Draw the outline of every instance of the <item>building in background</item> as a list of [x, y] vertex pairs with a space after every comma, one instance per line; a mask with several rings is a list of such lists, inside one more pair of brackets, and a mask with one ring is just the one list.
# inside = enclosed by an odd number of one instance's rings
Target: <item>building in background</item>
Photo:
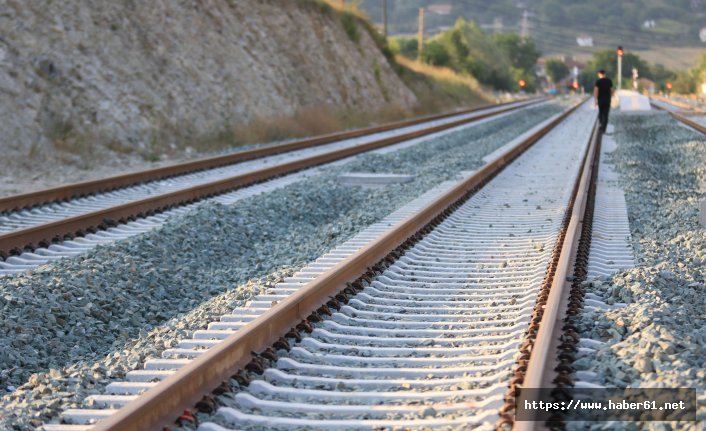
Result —
[[651, 95], [655, 93], [655, 89], [656, 87], [655, 82], [647, 78], [642, 77], [637, 80], [638, 89], [643, 92], [645, 91]]
[[440, 15], [449, 15], [451, 12], [452, 6], [449, 4], [432, 4], [427, 7], [427, 12], [432, 13]]
[[576, 38], [577, 45], [581, 47], [593, 47], [593, 38], [590, 36], [585, 35], [581, 35]]

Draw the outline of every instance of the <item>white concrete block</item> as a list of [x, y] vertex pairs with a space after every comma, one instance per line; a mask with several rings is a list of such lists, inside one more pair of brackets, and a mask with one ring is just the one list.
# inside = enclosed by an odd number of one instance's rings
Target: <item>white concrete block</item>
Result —
[[634, 91], [626, 90], [619, 90], [617, 94], [619, 98], [620, 108], [621, 111], [647, 111], [651, 110], [651, 106], [648, 97], [642, 95]]
[[377, 173], [345, 173], [338, 176], [338, 181], [343, 184], [373, 186], [381, 186], [396, 183], [405, 183], [410, 182], [414, 179], [415, 175]]

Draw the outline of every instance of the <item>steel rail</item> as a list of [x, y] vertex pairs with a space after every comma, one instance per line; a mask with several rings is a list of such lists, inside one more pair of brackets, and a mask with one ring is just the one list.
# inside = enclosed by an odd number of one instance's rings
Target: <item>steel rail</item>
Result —
[[702, 133], [706, 134], [706, 127], [692, 120], [685, 116], [673, 111], [666, 110], [658, 105], [651, 104], [658, 109], [663, 110], [670, 114], [674, 118], [692, 128]]
[[[570, 217], [563, 240], [555, 271], [552, 275], [552, 281], [547, 300], [544, 306], [536, 337], [531, 343], [531, 352], [523, 380], [519, 387], [524, 388], [548, 388], [555, 387], [554, 378], [559, 375], [555, 368], [559, 365], [557, 352], [561, 342], [562, 328], [566, 316], [572, 284], [572, 277], [584, 223], [584, 218], [594, 171], [598, 169], [598, 160], [601, 138], [597, 123], [594, 128], [578, 182]], [[513, 431], [527, 431], [545, 428], [543, 423], [535, 421], [515, 421]]]
[[216, 345], [112, 415], [96, 424], [94, 431], [160, 430], [176, 419], [184, 409], [190, 408], [221, 383], [227, 380], [252, 359], [252, 352], [258, 352], [268, 347], [337, 294], [400, 246], [448, 211], [450, 207], [468, 197], [474, 189], [493, 177], [578, 108], [580, 103], [566, 111], [526, 140], [507, 150], [462, 182], [437, 198], [422, 210], [390, 228], [379, 238], [317, 278], [308, 283], [284, 300]]
[[470, 117], [410, 132], [312, 156], [241, 174], [175, 191], [121, 204], [113, 207], [86, 213], [47, 223], [13, 231], [0, 235], [0, 256], [19, 254], [23, 249], [45, 246], [53, 241], [57, 241], [124, 220], [162, 211], [169, 208], [230, 191], [251, 184], [369, 151], [438, 132], [525, 107], [539, 102], [539, 100], [518, 106], [514, 105], [489, 112], [482, 112]]
[[452, 112], [421, 117], [365, 128], [323, 135], [239, 152], [220, 156], [216, 156], [115, 176], [94, 180], [55, 187], [43, 190], [0, 198], [0, 213], [11, 211], [43, 204], [91, 195], [133, 185], [227, 165], [283, 153], [322, 145], [346, 139], [354, 138], [387, 131], [451, 117], [509, 105], [525, 106], [540, 102], [547, 98], [532, 98], [525, 103], [518, 101], [488, 105]]
[[[661, 96], [656, 95], [652, 95], [650, 98], [684, 110], [688, 112], [691, 112], [699, 114], [706, 114], [706, 111], [699, 109], [682, 102], [677, 101]], [[658, 106], [656, 106], [660, 109], [664, 109]]]
[[[655, 108], [667, 112], [674, 118], [683, 123], [704, 134], [706, 134], [706, 126], [698, 123], [692, 120], [678, 112], [668, 110], [663, 107], [651, 102], [651, 105]], [[653, 96], [652, 98], [656, 100], [671, 104], [678, 107], [682, 107], [679, 105], [677, 105], [667, 99], [662, 98]], [[691, 112], [698, 114], [706, 114], [706, 112], [700, 111], [687, 106], [687, 109]]]
[[669, 112], [671, 116], [685, 124], [704, 134], [706, 134], [706, 126], [700, 124], [682, 115], [675, 112]]

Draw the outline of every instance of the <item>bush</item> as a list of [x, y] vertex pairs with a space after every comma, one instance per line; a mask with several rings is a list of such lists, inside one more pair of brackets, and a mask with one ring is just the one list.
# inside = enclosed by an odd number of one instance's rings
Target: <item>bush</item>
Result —
[[380, 50], [386, 58], [390, 64], [394, 63], [394, 54], [390, 45], [387, 38], [383, 35], [367, 20], [364, 20], [359, 22], [368, 33], [371, 37], [376, 45]]
[[449, 53], [445, 46], [439, 42], [435, 41], [431, 41], [424, 46], [422, 54], [422, 58], [423, 62], [436, 66], [447, 66], [450, 62], [451, 58]]
[[410, 37], [397, 37], [391, 39], [391, 47], [393, 53], [401, 55], [410, 59], [416, 59], [418, 55], [418, 42], [416, 38]]
[[357, 22], [357, 18], [351, 13], [343, 12], [341, 18], [342, 24], [344, 29], [350, 40], [355, 43], [359, 43], [360, 39], [360, 35]]
[[304, 3], [314, 7], [319, 11], [322, 13], [327, 14], [331, 14], [333, 11], [333, 9], [329, 3], [324, 0], [305, 0]]
[[460, 73], [470, 74], [476, 78], [482, 83], [499, 90], [508, 90], [513, 88], [510, 59], [475, 23], [459, 18], [452, 29], [439, 35], [437, 41], [442, 44], [450, 55], [449, 66]]
[[680, 94], [691, 94], [696, 93], [697, 87], [695, 76], [694, 72], [686, 71], [679, 71], [676, 75], [673, 85], [673, 91]]
[[546, 61], [545, 66], [547, 74], [553, 83], [558, 83], [565, 77], [570, 73], [569, 67], [561, 60], [557, 59], [550, 59]]

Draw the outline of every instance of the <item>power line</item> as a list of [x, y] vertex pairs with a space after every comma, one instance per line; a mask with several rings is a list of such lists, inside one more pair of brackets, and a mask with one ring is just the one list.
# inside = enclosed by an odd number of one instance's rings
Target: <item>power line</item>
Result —
[[[656, 35], [641, 31], [639, 24], [622, 27], [613, 26], [609, 24], [604, 24], [591, 19], [585, 19], [579, 16], [572, 16], [571, 23], [576, 26], [576, 31], [584, 33], [606, 33], [618, 38], [617, 42], [633, 40], [637, 37], [642, 43], [660, 44], [660, 40], [655, 40]], [[484, 0], [457, 0], [453, 3], [456, 9], [461, 7], [466, 9], [461, 12], [452, 16], [460, 16], [469, 19], [479, 16], [489, 16], [494, 14], [488, 11], [488, 3]], [[558, 24], [552, 24], [538, 16], [539, 19], [531, 20], [539, 25], [533, 26], [534, 32], [561, 31], [550, 29]], [[691, 34], [687, 32], [671, 36], [671, 38], [675, 38], [682, 42], [684, 41], [684, 35]], [[531, 24], [529, 19], [524, 19], [524, 12], [520, 20], [521, 27], [524, 20], [528, 25], [524, 28], [529, 29]], [[500, 12], [500, 15], [506, 16], [508, 14]]]

